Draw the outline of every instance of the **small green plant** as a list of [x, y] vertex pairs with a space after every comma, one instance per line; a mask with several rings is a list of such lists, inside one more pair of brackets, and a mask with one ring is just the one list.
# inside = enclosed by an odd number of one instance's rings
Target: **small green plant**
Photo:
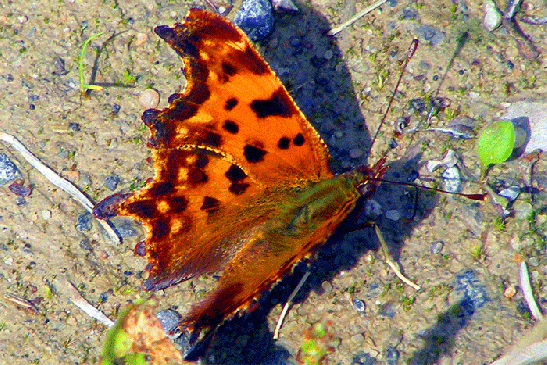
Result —
[[486, 255], [486, 249], [484, 245], [483, 244], [479, 244], [474, 246], [471, 248], [471, 256], [473, 260], [478, 262], [484, 260], [484, 259]]
[[510, 156], [514, 148], [515, 140], [515, 132], [513, 123], [507, 119], [502, 121], [497, 121], [492, 123], [483, 130], [477, 141], [477, 151], [483, 167], [483, 174], [490, 165], [501, 163], [506, 161]]
[[494, 230], [497, 232], [501, 232], [505, 229], [506, 225], [506, 223], [504, 219], [499, 217], [495, 217], [497, 218], [494, 218], [493, 223]]
[[413, 296], [409, 296], [405, 295], [401, 297], [400, 302], [402, 306], [404, 311], [407, 312], [411, 310], [412, 306], [414, 303], [416, 298]]
[[100, 31], [84, 41], [78, 62], [79, 77], [80, 85], [80, 89], [82, 93], [86, 92], [88, 90], [102, 90], [102, 87], [98, 85], [89, 85], [85, 83], [84, 70], [84, 64], [83, 66], [85, 52], [90, 42], [94, 39], [98, 37], [104, 33]]

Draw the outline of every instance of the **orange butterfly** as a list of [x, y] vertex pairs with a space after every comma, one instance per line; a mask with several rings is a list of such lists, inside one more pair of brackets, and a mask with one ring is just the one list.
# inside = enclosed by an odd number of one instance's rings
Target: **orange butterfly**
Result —
[[221, 17], [202, 10], [191, 9], [182, 25], [156, 27], [155, 32], [171, 46], [183, 59], [188, 84], [184, 93], [171, 95], [166, 110], [146, 110], [141, 117], [152, 133], [150, 142], [156, 173], [154, 180], [143, 190], [134, 194], [115, 194], [98, 204], [94, 212], [98, 218], [108, 218], [118, 214], [131, 216], [143, 222], [149, 232], [145, 242], [148, 276], [143, 285], [146, 290], [159, 290], [194, 276], [218, 271], [222, 272], [217, 287], [183, 317], [179, 327], [196, 333], [206, 328], [214, 328], [238, 311], [249, 310], [260, 294], [269, 289], [301, 260], [311, 255], [317, 247], [323, 244], [354, 207], [359, 197], [373, 193], [386, 170], [384, 158], [370, 169], [365, 166], [336, 176], [329, 166], [330, 156], [326, 145], [296, 105], [285, 88], [242, 31]]

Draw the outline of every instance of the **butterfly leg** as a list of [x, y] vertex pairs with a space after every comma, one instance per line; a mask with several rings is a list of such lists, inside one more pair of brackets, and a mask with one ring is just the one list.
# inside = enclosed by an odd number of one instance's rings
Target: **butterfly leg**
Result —
[[420, 290], [421, 287], [404, 276], [401, 271], [400, 266], [397, 262], [393, 260], [390, 254], [389, 250], [381, 232], [378, 225], [374, 224], [375, 232], [381, 245], [381, 249], [383, 253], [385, 262], [390, 266], [398, 278], [403, 282], [410, 286], [416, 290]]

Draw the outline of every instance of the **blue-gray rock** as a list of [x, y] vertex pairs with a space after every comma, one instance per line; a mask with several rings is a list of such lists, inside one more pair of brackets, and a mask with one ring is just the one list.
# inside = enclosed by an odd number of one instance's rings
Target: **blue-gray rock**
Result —
[[120, 181], [120, 177], [119, 176], [115, 174], [111, 174], [105, 178], [104, 185], [111, 191], [112, 191], [116, 190], [117, 186]]
[[489, 300], [485, 286], [480, 281], [473, 270], [468, 270], [456, 276], [454, 282], [454, 287], [456, 292], [461, 299], [460, 305], [465, 311], [467, 315], [471, 315], [478, 309], [485, 305]]
[[115, 230], [118, 235], [122, 238], [135, 236], [139, 233], [136, 228], [136, 224], [135, 221], [127, 219], [121, 217], [116, 219], [115, 224]]
[[171, 331], [175, 330], [179, 323], [181, 318], [180, 314], [178, 312], [171, 310], [163, 310], [158, 312], [157, 312], [156, 316], [162, 325], [164, 330], [168, 335]]
[[234, 19], [234, 23], [242, 29], [252, 41], [257, 41], [266, 37], [273, 31], [274, 23], [274, 18], [272, 12], [272, 6], [269, 0], [245, 0]]
[[352, 365], [374, 365], [378, 363], [376, 359], [369, 354], [367, 353], [361, 353], [363, 354], [354, 355], [352, 359]]
[[92, 227], [92, 222], [93, 216], [90, 212], [85, 212], [78, 217], [77, 222], [75, 226], [77, 230], [82, 231], [90, 231]]
[[355, 310], [360, 313], [363, 313], [365, 310], [365, 304], [362, 300], [358, 299], [353, 299], [352, 301], [352, 305]]
[[385, 349], [384, 358], [386, 364], [389, 365], [396, 365], [398, 362], [399, 356], [400, 356], [398, 351], [394, 347], [390, 346]]
[[21, 174], [17, 167], [9, 158], [6, 154], [0, 152], [0, 185], [4, 185], [10, 183], [19, 178], [21, 178]]
[[414, 30], [417, 35], [424, 40], [430, 42], [432, 46], [436, 46], [442, 43], [444, 39], [444, 34], [440, 31], [433, 27], [425, 25], [418, 25]]

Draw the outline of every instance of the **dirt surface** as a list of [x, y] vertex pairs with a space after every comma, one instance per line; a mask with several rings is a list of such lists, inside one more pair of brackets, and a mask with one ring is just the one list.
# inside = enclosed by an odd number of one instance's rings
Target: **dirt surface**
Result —
[[[492, 362], [533, 324], [518, 285], [518, 261], [524, 257], [530, 265], [533, 288], [541, 306], [547, 298], [545, 258], [542, 242], [546, 226], [544, 180], [534, 180], [546, 172], [544, 156], [534, 167], [532, 180], [521, 157], [489, 171], [501, 186], [520, 185], [525, 191], [512, 206], [516, 213], [501, 221], [495, 204], [421, 191], [415, 201], [416, 189], [386, 185], [374, 197], [382, 206], [379, 226], [406, 275], [421, 285], [419, 292], [399, 282], [378, 251], [374, 230], [369, 227], [334, 236], [319, 253], [311, 275], [288, 315], [277, 343], [270, 338], [283, 303], [301, 276], [301, 267], [264, 298], [258, 311], [223, 325], [200, 362], [210, 364], [282, 364], [294, 362], [306, 329], [323, 320], [332, 341], [326, 362], [332, 364], [410, 363], [415, 364], [479, 364]], [[522, 31], [534, 42], [536, 54], [504, 27], [489, 33], [481, 24], [483, 3], [459, 1], [402, 1], [372, 12], [335, 37], [326, 37], [326, 30], [346, 20], [365, 5], [351, 1], [313, 0], [300, 5], [301, 15], [277, 15], [275, 32], [258, 46], [328, 144], [338, 171], [374, 161], [386, 147], [394, 119], [411, 114], [413, 122], [425, 119], [408, 111], [409, 101], [435, 94], [450, 100], [450, 106], [432, 120], [432, 126], [445, 126], [453, 116], [474, 117], [476, 130], [503, 115], [505, 107], [517, 100], [545, 100], [545, 59], [547, 52], [544, 27], [521, 23]], [[165, 1], [43, 1], [34, 3], [13, 1], [5, 5], [0, 15], [0, 130], [14, 135], [51, 168], [69, 179], [96, 202], [113, 193], [105, 185], [105, 179], [114, 173], [121, 179], [115, 191], [141, 185], [154, 174], [148, 163], [147, 132], [140, 120], [139, 94], [149, 86], [161, 92], [160, 108], [167, 105], [167, 96], [185, 86], [179, 57], [152, 32], [153, 26], [181, 21], [189, 6], [203, 4]], [[143, 232], [130, 236], [120, 245], [113, 245], [94, 221], [86, 228], [83, 207], [53, 186], [11, 149], [0, 144], [0, 152], [8, 154], [34, 189], [32, 195], [23, 199], [11, 193], [6, 186], [0, 188], [0, 364], [97, 364], [107, 329], [71, 303], [71, 282], [86, 300], [112, 318], [130, 301], [149, 295], [139, 287], [146, 262], [131, 251]], [[422, 132], [403, 137], [388, 178], [405, 181], [414, 169], [427, 176], [422, 163], [440, 157], [449, 148], [459, 153], [466, 168], [465, 192], [481, 192], [474, 140], [457, 140], [443, 133]], [[185, 310], [213, 284], [214, 278], [197, 278], [156, 293], [164, 308]], [[421, 45], [408, 67], [388, 121], [370, 154], [371, 138], [391, 95], [409, 44], [417, 36]], [[78, 59], [84, 41], [98, 32], [104, 33], [92, 41], [84, 57], [85, 79], [105, 86], [84, 99], [79, 89]], [[542, 1], [525, 1], [521, 13], [541, 17]], [[19, 307], [5, 296], [33, 301], [36, 311]], [[137, 231], [139, 226], [122, 219], [113, 223]], [[469, 36], [450, 66], [463, 33]], [[397, 222], [385, 217], [390, 209], [402, 215]], [[514, 287], [517, 295], [506, 299], [504, 290]], [[363, 223], [368, 219], [355, 215], [352, 222]]]

